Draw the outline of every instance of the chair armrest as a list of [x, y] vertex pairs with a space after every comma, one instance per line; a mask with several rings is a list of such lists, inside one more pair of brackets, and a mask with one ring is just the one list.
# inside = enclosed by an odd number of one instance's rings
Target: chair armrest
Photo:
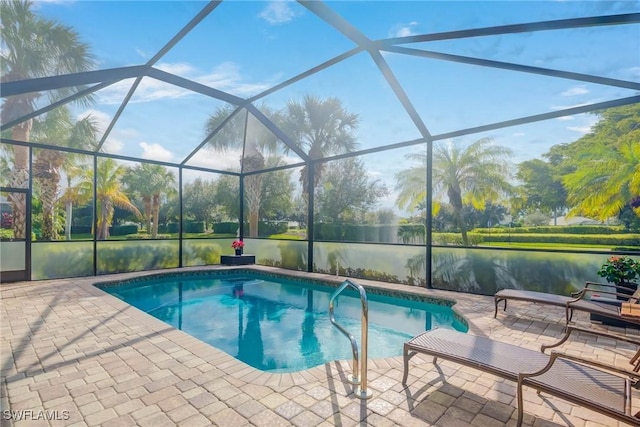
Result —
[[607, 291], [605, 291], [598, 289], [585, 288], [580, 291], [576, 293], [572, 293], [572, 297], [574, 297], [574, 299], [567, 301], [566, 305], [585, 299], [586, 296], [595, 293], [603, 295], [609, 295], [613, 297], [619, 297], [624, 299], [619, 299], [622, 303], [627, 301], [633, 296], [629, 294]]
[[610, 338], [640, 346], [640, 337], [631, 337], [618, 334], [613, 332], [601, 330], [584, 328], [571, 324], [565, 328], [565, 333], [563, 337], [557, 342], [553, 344], [541, 346], [541, 352], [545, 352], [546, 349], [557, 347], [567, 341], [573, 331], [589, 334]]
[[603, 284], [603, 283], [587, 281], [585, 284], [585, 288], [592, 288], [597, 287], [610, 289], [609, 292], [627, 293], [631, 295], [638, 289], [629, 287], [622, 285], [618, 285], [609, 283]]
[[606, 371], [619, 376], [637, 380], [640, 379], [640, 372], [630, 370], [613, 366], [593, 359], [586, 359], [581, 357], [554, 351], [551, 354], [546, 366], [535, 372], [522, 372], [518, 374], [518, 383], [521, 384], [527, 378], [539, 376], [549, 371], [557, 359], [561, 359], [568, 360], [588, 366], [594, 367], [604, 371]]

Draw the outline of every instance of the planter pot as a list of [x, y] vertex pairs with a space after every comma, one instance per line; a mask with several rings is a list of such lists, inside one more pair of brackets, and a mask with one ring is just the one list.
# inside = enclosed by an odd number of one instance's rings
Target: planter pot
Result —
[[242, 255], [243, 251], [241, 248], [239, 249], [235, 249], [235, 255], [238, 256]]
[[[638, 285], [637, 283], [629, 282], [624, 282], [618, 285], [622, 287], [623, 288], [618, 288], [618, 293], [619, 293], [631, 296], [637, 289]], [[627, 298], [620, 296], [616, 297], [621, 300], [626, 300]]]

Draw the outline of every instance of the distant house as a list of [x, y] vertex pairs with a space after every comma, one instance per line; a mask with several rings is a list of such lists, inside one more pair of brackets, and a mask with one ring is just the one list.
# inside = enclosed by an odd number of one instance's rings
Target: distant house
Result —
[[553, 218], [549, 221], [549, 225], [565, 226], [574, 225], [605, 225], [606, 223], [602, 221], [594, 220], [595, 219], [580, 216], [576, 216], [568, 217], [564, 216], [560, 216], [556, 218], [555, 223]]

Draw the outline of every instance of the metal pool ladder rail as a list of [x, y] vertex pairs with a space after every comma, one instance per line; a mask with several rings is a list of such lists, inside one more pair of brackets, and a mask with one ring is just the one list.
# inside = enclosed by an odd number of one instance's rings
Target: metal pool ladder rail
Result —
[[[361, 285], [349, 280], [345, 280], [337, 290], [331, 295], [329, 303], [329, 314], [331, 323], [343, 334], [350, 340], [353, 354], [353, 374], [349, 377], [349, 381], [353, 384], [358, 386], [354, 391], [355, 396], [361, 399], [367, 399], [372, 397], [372, 392], [367, 389], [367, 357], [368, 335], [368, 304], [365, 290]], [[359, 292], [362, 305], [361, 336], [362, 350], [361, 358], [361, 362], [359, 365], [358, 350], [358, 345], [353, 335], [351, 334], [335, 321], [334, 314], [334, 301], [343, 290], [350, 286]], [[358, 368], [360, 364], [360, 376], [358, 376]]]

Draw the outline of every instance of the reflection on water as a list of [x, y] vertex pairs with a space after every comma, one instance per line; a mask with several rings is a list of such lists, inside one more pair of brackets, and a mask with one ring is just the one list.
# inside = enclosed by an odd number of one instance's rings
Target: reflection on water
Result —
[[[329, 322], [328, 304], [332, 288], [266, 281], [249, 275], [238, 277], [223, 276], [223, 279], [195, 277], [191, 279], [169, 280], [105, 289], [127, 302], [261, 370], [276, 372], [291, 372], [309, 368], [334, 360], [351, 360], [350, 342]], [[446, 307], [369, 295], [369, 356], [373, 358], [400, 356], [405, 341], [428, 328], [443, 327], [466, 331], [465, 327], [453, 318], [451, 310]], [[336, 300], [335, 319], [360, 341], [361, 302], [354, 293], [347, 292]]]
[[433, 265], [432, 284], [437, 288], [491, 295], [503, 288], [513, 288], [567, 295], [574, 291], [583, 287], [585, 281], [598, 281], [597, 271], [608, 255], [582, 253], [537, 252], [452, 248], [433, 248]]
[[[610, 254], [597, 254], [581, 252], [573, 253], [476, 248], [446, 247], [433, 247], [431, 285], [435, 288], [490, 295], [506, 287], [568, 295], [572, 292], [583, 287], [585, 281], [601, 281], [597, 271]], [[362, 273], [365, 278], [394, 281], [407, 284], [424, 286], [427, 280], [424, 276], [427, 267], [425, 247], [369, 245], [353, 243], [314, 242], [314, 272], [333, 272], [338, 259], [341, 266], [350, 266], [349, 270], [340, 270], [341, 275], [352, 276]]]

